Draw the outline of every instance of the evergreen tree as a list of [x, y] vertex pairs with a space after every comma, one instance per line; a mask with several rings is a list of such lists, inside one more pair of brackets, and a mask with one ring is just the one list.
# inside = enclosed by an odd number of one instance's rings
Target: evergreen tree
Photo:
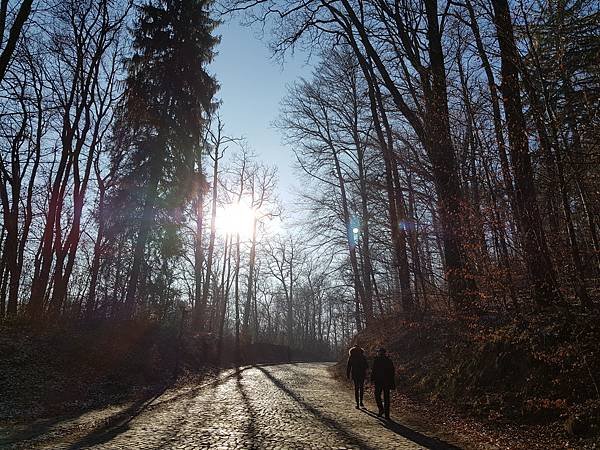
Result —
[[163, 220], [169, 229], [177, 219], [177, 213], [188, 198], [194, 184], [196, 156], [200, 150], [200, 135], [206, 117], [215, 107], [213, 97], [218, 88], [217, 82], [205, 69], [214, 56], [213, 48], [220, 40], [212, 34], [218, 22], [210, 18], [208, 0], [158, 0], [141, 5], [133, 33], [133, 55], [126, 61], [128, 73], [121, 114], [116, 133], [125, 149], [127, 161], [125, 172], [115, 197], [115, 205], [121, 206], [121, 218], [128, 217], [136, 229], [131, 267], [122, 315], [129, 318], [134, 311], [137, 290], [146, 248], [151, 234], [166, 235], [157, 228]]

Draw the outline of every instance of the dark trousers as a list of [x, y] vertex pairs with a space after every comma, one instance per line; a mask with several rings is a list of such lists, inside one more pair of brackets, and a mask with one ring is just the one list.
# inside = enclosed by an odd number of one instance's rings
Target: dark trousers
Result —
[[356, 404], [358, 405], [363, 403], [364, 385], [365, 380], [363, 377], [362, 379], [358, 378], [353, 378], [355, 395]]
[[[390, 388], [379, 384], [375, 384], [375, 399], [380, 413], [384, 412], [386, 417], [389, 417], [390, 413]], [[382, 392], [383, 394], [383, 404], [382, 401]]]

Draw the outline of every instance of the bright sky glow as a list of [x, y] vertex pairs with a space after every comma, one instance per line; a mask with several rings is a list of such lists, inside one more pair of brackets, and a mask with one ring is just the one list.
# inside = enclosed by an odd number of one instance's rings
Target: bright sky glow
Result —
[[218, 54], [211, 68], [221, 86], [217, 96], [222, 102], [219, 111], [226, 126], [226, 132], [233, 136], [246, 138], [248, 145], [256, 154], [259, 160], [277, 165], [279, 176], [279, 196], [285, 205], [292, 203], [292, 191], [295, 178], [292, 168], [295, 159], [292, 151], [281, 144], [281, 136], [271, 125], [279, 114], [279, 102], [286, 94], [286, 85], [290, 84], [302, 76], [309, 77], [313, 68], [306, 63], [307, 55], [301, 51], [288, 55], [283, 66], [272, 59], [271, 53], [266, 44], [267, 37], [261, 41], [257, 35], [258, 29], [241, 26], [238, 22], [239, 17], [233, 17], [218, 28], [217, 33], [221, 35], [222, 40], [217, 49]]
[[235, 234], [239, 233], [241, 239], [249, 239], [252, 237], [253, 225], [256, 212], [250, 207], [243, 203], [234, 203], [218, 208], [216, 216], [216, 228], [219, 233], [223, 235], [228, 234]]
[[269, 217], [265, 218], [261, 221], [263, 233], [268, 236], [272, 236], [280, 234], [284, 232], [283, 222], [280, 216], [276, 216], [274, 217]]

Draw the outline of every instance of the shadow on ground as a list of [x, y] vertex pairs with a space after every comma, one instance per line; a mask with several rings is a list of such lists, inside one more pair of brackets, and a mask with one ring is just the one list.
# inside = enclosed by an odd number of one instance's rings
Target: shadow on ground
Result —
[[[227, 375], [178, 394], [162, 399], [163, 395], [172, 384], [167, 384], [155, 390], [149, 392], [141, 398], [119, 412], [101, 420], [102, 424], [72, 444], [69, 448], [74, 449], [107, 442], [129, 429], [129, 423], [149, 408], [160, 404], [176, 402], [185, 398], [193, 398], [203, 388], [213, 388], [237, 376], [249, 367], [237, 369]], [[75, 413], [37, 421], [20, 429], [9, 429], [6, 433], [0, 428], [0, 448], [11, 446], [28, 445], [33, 442], [43, 444], [46, 436], [54, 429], [64, 424], [68, 428], [68, 424], [91, 411], [87, 409]]]
[[[377, 450], [373, 444], [350, 428], [334, 418], [328, 417], [319, 410], [308, 403], [269, 370], [270, 363], [238, 368], [223, 376], [211, 381], [180, 392], [165, 394], [169, 386], [164, 387], [147, 395], [119, 412], [102, 420], [102, 424], [70, 444], [68, 448], [72, 450], [106, 443], [129, 430], [131, 422], [145, 412], [158, 406], [195, 398], [201, 390], [212, 389], [233, 379], [245, 409], [249, 416], [245, 431], [248, 436], [257, 436], [255, 412], [245, 388], [241, 381], [243, 372], [249, 369], [257, 369], [280, 390], [327, 427], [335, 431], [347, 444], [366, 450]], [[51, 439], [53, 429], [63, 423], [67, 424], [65, 430], [68, 434], [68, 422], [76, 419], [83, 414], [79, 414], [32, 424], [26, 429], [11, 434], [6, 437], [0, 435], [0, 447], [9, 444], [25, 445], [31, 440], [34, 444], [45, 445], [45, 434]], [[435, 438], [427, 436], [397, 422], [382, 419], [364, 407], [363, 412], [381, 423], [382, 431], [386, 429], [423, 447], [434, 450], [460, 450], [459, 448]], [[291, 366], [287, 370], [296, 371], [296, 367]], [[173, 431], [179, 428], [176, 424]]]
[[286, 386], [283, 382], [274, 376], [263, 366], [253, 366], [262, 372], [265, 376], [283, 392], [294, 400], [303, 408], [312, 414], [320, 421], [329, 427], [333, 429], [350, 444], [357, 446], [364, 450], [377, 450], [355, 433], [333, 419], [323, 416], [322, 413], [307, 403], [297, 394], [288, 388]]
[[458, 447], [453, 445], [432, 437], [423, 434], [392, 420], [387, 420], [380, 417], [373, 412], [365, 408], [360, 409], [368, 415], [380, 421], [383, 427], [415, 443], [432, 450], [462, 450]]
[[146, 400], [142, 403], [138, 402], [126, 410], [111, 417], [106, 425], [90, 433], [71, 445], [70, 449], [77, 449], [82, 447], [100, 444], [108, 442], [120, 434], [123, 433], [129, 429], [128, 424], [152, 405], [177, 402], [183, 399], [190, 399], [196, 396], [200, 390], [207, 388], [214, 388], [223, 383], [235, 377], [239, 379], [241, 373], [251, 367], [237, 368], [232, 373], [208, 383], [197, 386], [194, 388], [168, 398], [162, 401], [159, 401], [166, 389], [151, 398]]
[[[89, 412], [88, 410], [85, 411], [61, 416], [54, 418], [37, 421], [23, 428], [0, 437], [0, 447], [11, 445], [25, 445], [30, 441], [39, 441], [43, 444], [44, 436], [60, 425], [73, 421]], [[148, 393], [125, 409], [104, 420], [105, 424], [101, 427], [111, 436], [104, 440], [100, 440], [91, 443], [105, 442], [121, 432], [131, 420], [140, 414], [153, 402], [165, 392], [168, 386], [165, 386], [157, 390]], [[76, 445], [82, 445], [83, 441]]]
[[[286, 387], [284, 383], [269, 372], [265, 366], [254, 366], [259, 370], [272, 382], [287, 395], [312, 414], [319, 420], [326, 425], [332, 428], [350, 444], [358, 446], [362, 449], [368, 450], [375, 449], [371, 444], [343, 425], [335, 420], [325, 416], [319, 411], [306, 402], [294, 392]], [[391, 420], [383, 420], [373, 413], [365, 408], [363, 412], [379, 420], [383, 427], [417, 444], [432, 450], [460, 450], [460, 448], [442, 441], [438, 439], [430, 437]]]

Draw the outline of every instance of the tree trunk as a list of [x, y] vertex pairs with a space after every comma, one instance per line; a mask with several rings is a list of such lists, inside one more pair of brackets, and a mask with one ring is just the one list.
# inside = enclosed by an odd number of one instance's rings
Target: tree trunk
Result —
[[546, 305], [558, 301], [560, 297], [556, 282], [556, 278], [542, 226], [537, 202], [525, 120], [521, 100], [521, 93], [518, 76], [519, 56], [515, 42], [513, 28], [507, 0], [492, 0], [495, 15], [494, 20], [497, 32], [500, 51], [502, 82], [502, 90], [515, 184], [515, 202], [520, 236], [526, 265], [534, 286], [534, 300], [539, 305]]
[[[31, 12], [33, 0], [23, 0], [16, 15], [13, 23], [10, 29], [9, 35], [5, 46], [0, 55], [0, 83], [2, 82], [6, 73], [21, 34], [21, 32]], [[4, 35], [6, 20], [6, 11], [5, 2], [2, 2], [2, 16], [1, 25], [2, 37]]]
[[414, 305], [410, 283], [410, 274], [408, 266], [408, 258], [406, 250], [406, 239], [405, 230], [400, 227], [401, 218], [398, 213], [398, 204], [394, 182], [393, 166], [392, 131], [386, 115], [381, 94], [373, 71], [366, 59], [361, 54], [358, 58], [368, 85], [371, 112], [385, 167], [385, 176], [388, 205], [388, 211], [394, 254], [395, 263], [400, 285], [402, 307], [404, 311], [411, 311]]
[[202, 241], [204, 216], [203, 212], [204, 200], [204, 187], [200, 185], [195, 204], [196, 228], [194, 238], [194, 279], [195, 283], [194, 296], [194, 312], [192, 316], [192, 326], [196, 329], [200, 328], [203, 324], [205, 307], [202, 302], [203, 296], [204, 286], [209, 284], [210, 272], [206, 271], [204, 275], [204, 284], [203, 283], [203, 275], [202, 266], [204, 257], [203, 252], [203, 245]]
[[253, 221], [253, 225], [251, 246], [249, 258], [249, 264], [248, 283], [245, 306], [244, 305], [242, 328], [242, 334], [246, 340], [249, 338], [249, 326], [250, 312], [254, 289], [254, 283], [256, 256], [257, 221], [256, 216]]
[[[134, 255], [130, 273], [129, 281], [127, 285], [126, 295], [121, 316], [124, 319], [131, 319], [135, 311], [137, 289], [145, 254], [146, 245], [151, 231], [155, 216], [155, 205], [157, 200], [159, 177], [162, 170], [158, 155], [156, 155], [150, 163], [150, 178], [145, 200], [140, 226], [134, 248]], [[153, 150], [157, 152], [163, 151], [162, 146], [165, 142], [159, 138], [159, 145]]]
[[449, 298], [458, 309], [468, 309], [477, 292], [474, 282], [469, 276], [463, 253], [462, 242], [459, 234], [461, 227], [456, 225], [462, 223], [464, 218], [462, 212], [466, 206], [459, 182], [458, 169], [450, 132], [446, 74], [438, 18], [437, 0], [424, 0], [427, 20], [428, 49], [431, 75], [430, 92], [425, 91], [429, 155], [435, 180], [436, 191], [438, 195], [438, 209], [440, 217]]
[[214, 250], [216, 235], [216, 222], [217, 206], [218, 182], [219, 160], [219, 149], [217, 145], [215, 149], [215, 155], [213, 168], [212, 187], [211, 223], [209, 242], [206, 266], [206, 272], [205, 283], [203, 288], [201, 302], [197, 307], [198, 309], [198, 325], [201, 327], [207, 325], [202, 323], [205, 314], [211, 282]]
[[240, 346], [240, 301], [239, 282], [240, 260], [240, 236], [237, 232], [236, 239], [236, 258], [235, 262], [236, 266], [234, 276], [234, 288], [235, 310], [235, 341], [236, 357], [236, 361], [239, 356]]
[[372, 60], [399, 111], [408, 121], [423, 144], [431, 160], [436, 189], [438, 196], [438, 207], [441, 213], [443, 249], [447, 269], [446, 274], [449, 298], [458, 309], [468, 307], [468, 299], [476, 293], [476, 286], [468, 276], [462, 255], [462, 241], [456, 227], [457, 219], [460, 219], [463, 197], [459, 182], [456, 160], [450, 134], [445, 70], [441, 42], [441, 37], [437, 15], [437, 0], [425, 0], [425, 8], [427, 12], [430, 68], [432, 75], [431, 87], [427, 82], [423, 87], [427, 105], [426, 109], [427, 119], [425, 125], [404, 100], [403, 95], [394, 81], [381, 57], [370, 41], [366, 28], [348, 0], [340, 0], [348, 17], [341, 19], [342, 13], [329, 3], [325, 5], [346, 30], [346, 37], [360, 59], [365, 57], [354, 40], [350, 24], [355, 27], [368, 58]]
[[[222, 352], [222, 347], [225, 321], [229, 291], [230, 268], [231, 250], [229, 244], [231, 240], [229, 236], [226, 234], [225, 239], [223, 255], [223, 265], [221, 275], [220, 298], [221, 296], [220, 307], [217, 313], [218, 340], [217, 353], [220, 359]], [[225, 277], [226, 271], [227, 273], [227, 277]]]
[[105, 207], [104, 203], [105, 193], [105, 187], [102, 185], [99, 186], [98, 215], [98, 228], [94, 248], [91, 270], [91, 278], [87, 298], [85, 315], [87, 320], [93, 318], [96, 305], [96, 294], [98, 278], [99, 277], [102, 248], [102, 244], [104, 239], [104, 232], [105, 228], [104, 211]]
[[[365, 296], [364, 287], [361, 279], [358, 265], [356, 248], [357, 244], [354, 232], [347, 201], [347, 197], [345, 184], [337, 151], [330, 142], [330, 149], [334, 158], [335, 172], [338, 179], [343, 217], [347, 236], [347, 240], [355, 293], [355, 298], [359, 305], [363, 305], [367, 327], [372, 323], [373, 315], [372, 304], [365, 304]], [[360, 329], [360, 309], [357, 304], [356, 311], [356, 323]]]
[[502, 126], [501, 112], [495, 80], [491, 65], [481, 38], [479, 27], [473, 7], [470, 0], [466, 0], [466, 5], [469, 15], [470, 23], [473, 34], [480, 59], [485, 72], [492, 105], [494, 128], [494, 133], [497, 145], [505, 187], [513, 212], [516, 216], [516, 209], [514, 206], [514, 194], [513, 179], [510, 168]]

